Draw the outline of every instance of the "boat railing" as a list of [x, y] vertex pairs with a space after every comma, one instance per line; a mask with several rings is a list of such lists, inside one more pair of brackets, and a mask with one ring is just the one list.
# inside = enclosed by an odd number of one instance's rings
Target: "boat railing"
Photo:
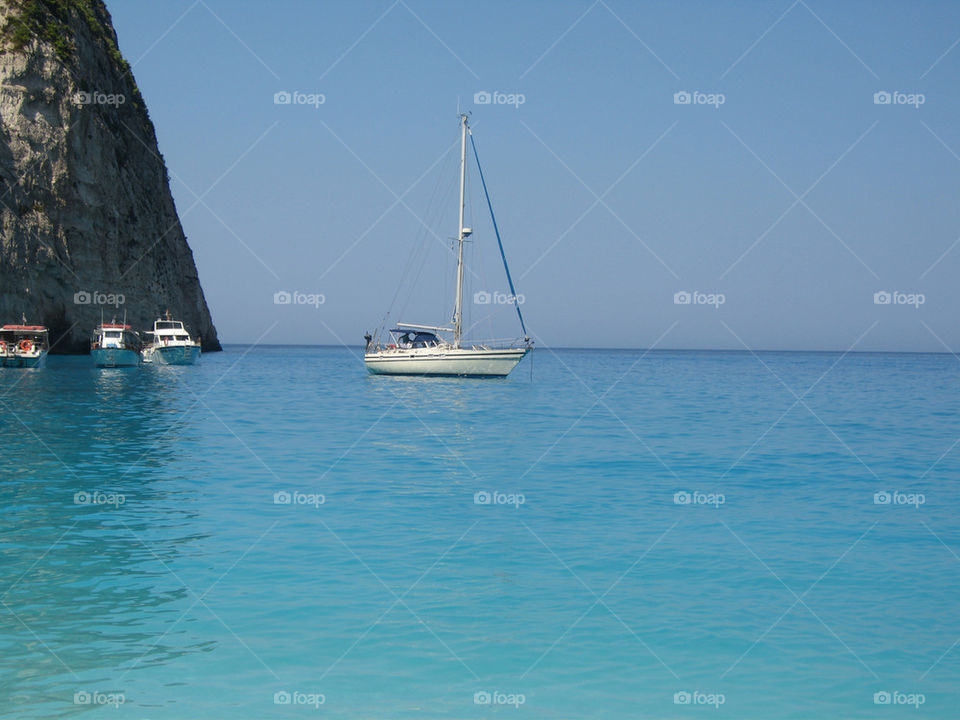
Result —
[[513, 349], [528, 346], [533, 346], [530, 342], [521, 338], [505, 338], [501, 339], [497, 339], [477, 341], [467, 341], [462, 344], [466, 347], [478, 349], [497, 350]]
[[[532, 348], [533, 344], [527, 340], [519, 338], [505, 338], [492, 340], [474, 341], [464, 341], [461, 346], [465, 348], [479, 350], [503, 350], [527, 347]], [[415, 346], [408, 344], [400, 344], [396, 342], [385, 342], [378, 340], [372, 340], [365, 349], [365, 353], [377, 353], [385, 351], [412, 349], [421, 349], [433, 347], [445, 350], [454, 347], [449, 343], [443, 342], [438, 345]]]

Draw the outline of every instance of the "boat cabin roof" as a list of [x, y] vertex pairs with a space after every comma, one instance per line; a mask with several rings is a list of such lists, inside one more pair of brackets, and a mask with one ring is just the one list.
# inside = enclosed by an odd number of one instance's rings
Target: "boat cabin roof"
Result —
[[184, 330], [183, 322], [179, 321], [161, 320], [157, 319], [154, 324], [154, 330]]
[[44, 332], [48, 332], [48, 329], [44, 326], [20, 325], [11, 325], [9, 324], [4, 326], [0, 329], [10, 331]]
[[132, 330], [132, 326], [126, 324], [106, 323], [102, 323], [98, 329], [123, 330]]
[[422, 330], [406, 328], [394, 328], [389, 331], [399, 335], [409, 334], [414, 336], [419, 335], [437, 337], [436, 333], [425, 330]]

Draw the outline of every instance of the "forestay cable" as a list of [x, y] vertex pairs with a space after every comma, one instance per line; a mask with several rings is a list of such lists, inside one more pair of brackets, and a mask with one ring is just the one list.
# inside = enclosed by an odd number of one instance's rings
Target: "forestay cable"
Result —
[[483, 189], [492, 221], [500, 252], [503, 262], [509, 287], [514, 300], [514, 304], [524, 335], [528, 336], [520, 308], [520, 303], [516, 301], [517, 296], [507, 262], [498, 227], [480, 163], [472, 133], [471, 131], [470, 139]]

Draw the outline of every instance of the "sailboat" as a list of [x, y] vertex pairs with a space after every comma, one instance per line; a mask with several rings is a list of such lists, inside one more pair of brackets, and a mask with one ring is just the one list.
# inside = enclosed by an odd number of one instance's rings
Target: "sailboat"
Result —
[[463, 336], [464, 243], [472, 233], [472, 229], [464, 226], [467, 139], [469, 135], [512, 296], [517, 297], [506, 261], [499, 232], [470, 128], [467, 114], [459, 114], [461, 138], [458, 220], [458, 259], [452, 327], [444, 327], [398, 322], [394, 328], [389, 330], [389, 340], [381, 342], [378, 331], [377, 338], [366, 333], [365, 364], [370, 374], [432, 376], [506, 377], [533, 347], [527, 334], [518, 302], [514, 304], [525, 336], [522, 341], [506, 342], [484, 341], [465, 342]]

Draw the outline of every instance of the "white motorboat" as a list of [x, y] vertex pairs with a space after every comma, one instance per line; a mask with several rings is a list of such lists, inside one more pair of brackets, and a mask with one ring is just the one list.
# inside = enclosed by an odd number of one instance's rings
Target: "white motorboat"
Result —
[[44, 368], [49, 348], [49, 331], [45, 326], [33, 325], [26, 325], [24, 319], [24, 324], [17, 325], [11, 324], [3, 326], [0, 330], [0, 366], [16, 368]]
[[153, 330], [144, 333], [148, 339], [141, 352], [143, 362], [150, 364], [175, 365], [193, 365], [201, 356], [201, 344], [199, 338], [191, 339], [182, 321], [172, 320], [168, 311], [164, 319], [157, 319], [154, 323]]

